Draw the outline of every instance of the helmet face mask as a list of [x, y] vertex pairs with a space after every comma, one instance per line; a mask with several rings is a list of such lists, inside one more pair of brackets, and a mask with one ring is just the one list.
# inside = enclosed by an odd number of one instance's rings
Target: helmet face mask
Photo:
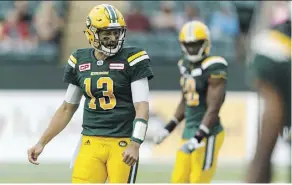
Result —
[[205, 50], [208, 44], [208, 41], [206, 40], [196, 40], [198, 41], [191, 42], [187, 42], [181, 43], [181, 46], [182, 50], [188, 59], [193, 62], [196, 62], [202, 59], [205, 55]]
[[200, 52], [205, 41], [203, 40], [197, 40], [199, 41], [184, 43], [182, 43], [186, 49], [187, 53], [190, 55], [198, 55]]
[[116, 54], [122, 47], [123, 46], [126, 29], [122, 28], [115, 28], [111, 29], [104, 29], [98, 30], [95, 34], [95, 38], [93, 44], [92, 42], [92, 47], [93, 47], [100, 52], [101, 52], [108, 56], [112, 56]]

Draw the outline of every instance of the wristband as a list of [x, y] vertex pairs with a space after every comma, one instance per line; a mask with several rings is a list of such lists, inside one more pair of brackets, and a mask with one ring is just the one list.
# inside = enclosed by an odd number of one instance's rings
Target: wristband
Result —
[[180, 124], [179, 123], [178, 119], [174, 116], [171, 120], [175, 122], [176, 124]]
[[180, 122], [176, 119], [178, 118], [173, 117], [165, 127], [165, 129], [169, 131], [169, 133], [171, 133], [179, 123]]
[[204, 131], [207, 135], [211, 132], [210, 131], [208, 127], [202, 124], [199, 126], [200, 129]]
[[142, 144], [145, 138], [146, 133], [148, 124], [147, 125], [147, 121], [143, 119], [138, 118], [133, 121], [133, 128], [134, 126], [133, 132], [131, 138], [131, 140], [136, 142], [140, 144]]

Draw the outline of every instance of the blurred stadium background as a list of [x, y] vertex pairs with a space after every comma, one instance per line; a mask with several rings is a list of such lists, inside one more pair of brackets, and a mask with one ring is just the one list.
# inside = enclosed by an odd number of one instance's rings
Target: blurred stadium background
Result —
[[[258, 123], [261, 107], [257, 94], [251, 90], [246, 82], [245, 64], [252, 55], [249, 50], [249, 42], [257, 31], [270, 25], [277, 24], [287, 19], [289, 15], [287, 5], [282, 1], [223, 1], [154, 1], [57, 1], [0, 1], [0, 8], [0, 119], [0, 183], [47, 183], [70, 182], [71, 171], [69, 167], [70, 160], [80, 135], [81, 127], [81, 107], [67, 128], [48, 145], [40, 159], [41, 165], [37, 166], [30, 165], [27, 160], [26, 149], [36, 142], [40, 135], [47, 126], [58, 105], [62, 102], [66, 86], [62, 81], [63, 67], [72, 51], [76, 49], [89, 46], [82, 31], [85, 26], [86, 17], [91, 8], [100, 3], [109, 3], [119, 8], [127, 19], [128, 29], [126, 39], [127, 44], [140, 46], [146, 49], [152, 59], [155, 78], [151, 83], [151, 119], [146, 141], [141, 150], [141, 161], [137, 182], [142, 183], [169, 183], [175, 155], [182, 129], [182, 124], [161, 146], [154, 146], [151, 140], [156, 128], [163, 125], [173, 113], [179, 97], [179, 75], [176, 65], [181, 53], [179, 44], [177, 40], [177, 33], [183, 23], [189, 20], [202, 20], [210, 27], [212, 42], [212, 54], [224, 56], [229, 63], [229, 70], [228, 93], [221, 115], [226, 131], [226, 139], [220, 155], [219, 166], [214, 181], [224, 183], [240, 182], [244, 179], [246, 166], [253, 153], [258, 131]], [[275, 167], [274, 182], [287, 182], [287, 166], [290, 157], [284, 144], [279, 140], [273, 159]]]

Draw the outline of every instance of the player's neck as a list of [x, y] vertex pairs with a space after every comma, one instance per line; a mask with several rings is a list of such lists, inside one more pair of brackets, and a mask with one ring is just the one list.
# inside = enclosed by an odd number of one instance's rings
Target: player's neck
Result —
[[106, 55], [101, 52], [100, 52], [96, 50], [94, 50], [94, 55], [97, 60], [104, 60], [108, 57]]

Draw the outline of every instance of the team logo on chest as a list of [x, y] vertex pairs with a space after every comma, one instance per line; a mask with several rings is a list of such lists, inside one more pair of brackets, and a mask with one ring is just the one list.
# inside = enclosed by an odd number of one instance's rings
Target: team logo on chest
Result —
[[110, 64], [109, 68], [112, 69], [123, 70], [124, 68], [124, 64], [122, 63], [110, 63]]
[[79, 65], [79, 70], [80, 72], [87, 71], [91, 69], [91, 63], [85, 63], [87, 64], [83, 64]]
[[103, 60], [99, 60], [96, 62], [97, 66], [102, 66], [104, 62]]

